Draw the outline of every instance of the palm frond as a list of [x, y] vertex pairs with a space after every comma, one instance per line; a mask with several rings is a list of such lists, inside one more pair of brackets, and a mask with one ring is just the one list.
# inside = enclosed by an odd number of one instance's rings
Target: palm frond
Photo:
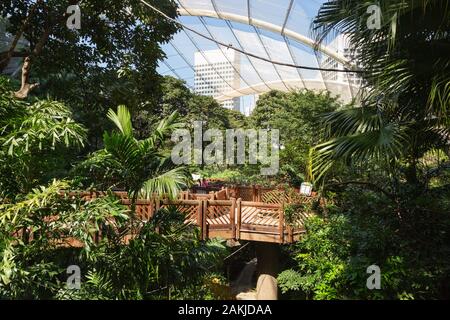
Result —
[[175, 130], [184, 126], [180, 121], [179, 123], [180, 118], [179, 113], [176, 111], [169, 116], [160, 121], [160, 122], [156, 128], [152, 133], [150, 137], [141, 141], [140, 143], [142, 150], [146, 150], [150, 149], [154, 147], [158, 141], [163, 141], [169, 134]]
[[113, 158], [120, 163], [129, 170], [135, 170], [139, 167], [141, 160], [141, 155], [137, 143], [134, 138], [126, 135], [120, 134], [116, 132], [109, 133], [105, 132], [103, 136], [103, 140], [105, 145], [105, 150], [112, 155]]
[[108, 111], [108, 115], [107, 115], [110, 120], [113, 121], [116, 126], [120, 131], [123, 134], [128, 137], [132, 137], [133, 135], [133, 131], [131, 119], [131, 115], [128, 109], [124, 105], [120, 105], [117, 109], [117, 113], [115, 112], [111, 109]]
[[365, 107], [363, 108], [353, 108], [340, 110], [323, 115], [322, 120], [325, 132], [324, 131], [325, 137], [335, 137], [344, 136], [360, 132], [366, 132], [380, 127], [382, 120], [380, 115], [374, 107]]
[[[412, 0], [408, 1], [388, 0], [378, 2], [354, 0], [336, 0], [325, 2], [321, 7], [313, 23], [311, 32], [318, 44], [322, 44], [340, 34], [346, 34], [353, 46], [357, 49], [359, 53], [356, 59], [365, 71], [363, 75], [368, 93], [368, 98], [373, 97], [382, 91], [384, 95], [394, 97], [401, 94], [429, 106], [431, 110], [445, 117], [448, 104], [448, 92], [445, 88], [449, 82], [450, 66], [448, 59], [444, 58], [449, 56], [450, 3], [446, 0]], [[366, 10], [375, 3], [382, 13], [380, 28], [369, 28], [367, 22], [371, 16]]]
[[326, 119], [328, 120], [326, 127], [329, 140], [314, 147], [310, 150], [309, 171], [310, 177], [315, 181], [320, 180], [327, 172], [332, 167], [335, 162], [340, 160], [346, 163], [361, 163], [372, 158], [389, 161], [394, 159], [398, 159], [405, 151], [408, 145], [407, 132], [406, 128], [398, 123], [392, 122], [384, 123], [380, 117], [372, 114], [364, 115], [361, 107], [347, 111], [338, 111], [332, 114], [328, 114]]
[[184, 168], [174, 168], [148, 180], [144, 183], [142, 188], [140, 192], [143, 196], [147, 198], [151, 198], [155, 194], [164, 195], [172, 199], [175, 199], [182, 188], [186, 186], [186, 173]]

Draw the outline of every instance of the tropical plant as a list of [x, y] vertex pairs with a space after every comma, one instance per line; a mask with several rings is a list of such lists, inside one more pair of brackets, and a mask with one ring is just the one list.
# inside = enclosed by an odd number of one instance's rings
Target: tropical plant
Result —
[[317, 132], [321, 117], [325, 113], [332, 112], [342, 107], [337, 98], [333, 97], [327, 92], [318, 93], [306, 90], [300, 90], [289, 92], [272, 91], [262, 95], [258, 100], [255, 108], [251, 115], [250, 120], [252, 125], [257, 128], [263, 128], [278, 129], [280, 132], [280, 141], [284, 148], [280, 152], [280, 174], [284, 179], [293, 184], [298, 186], [307, 179], [307, 173], [309, 149], [320, 141]]
[[450, 39], [448, 31], [450, 27], [448, 1], [428, 1], [424, 0], [406, 1], [383, 1], [379, 3], [382, 14], [382, 23], [380, 29], [369, 29], [366, 23], [369, 16], [367, 12], [368, 2], [340, 0], [325, 2], [320, 9], [313, 24], [313, 31], [319, 43], [335, 33], [345, 33], [358, 53], [357, 61], [362, 67], [366, 93], [362, 99], [362, 107], [354, 110], [341, 110], [328, 114], [325, 118], [324, 143], [318, 145], [312, 149], [310, 173], [316, 180], [320, 180], [329, 168], [339, 159], [347, 163], [360, 163], [373, 158], [383, 159], [386, 167], [390, 170], [402, 161], [406, 164], [406, 177], [410, 183], [417, 183], [417, 162], [427, 151], [442, 149], [448, 151], [449, 132], [450, 66]]
[[[24, 199], [13, 204], [0, 204], [0, 298], [17, 299], [117, 299], [202, 298], [211, 294], [204, 285], [203, 280], [219, 270], [221, 258], [227, 252], [221, 240], [200, 241], [198, 226], [191, 224], [185, 224], [185, 216], [172, 207], [158, 211], [152, 220], [135, 228], [136, 220], [114, 195], [86, 200], [76, 194], [61, 192], [71, 188], [71, 184], [64, 181], [55, 181], [48, 186], [37, 188], [28, 194]], [[78, 265], [82, 273], [81, 290], [74, 290], [66, 287], [67, 273], [67, 266]]]
[[139, 140], [134, 137], [130, 113], [125, 106], [119, 106], [116, 112], [109, 110], [108, 117], [116, 126], [116, 131], [110, 132], [105, 132], [103, 137], [104, 149], [97, 151], [77, 167], [76, 171], [86, 173], [94, 177], [96, 186], [103, 188], [122, 188], [128, 191], [134, 204], [139, 195], [150, 199], [154, 194], [165, 195], [171, 198], [175, 198], [180, 189], [188, 183], [188, 179], [185, 168], [175, 166], [171, 160], [170, 155], [166, 155], [161, 151], [169, 134], [175, 129], [183, 126], [178, 121], [178, 115], [175, 111], [168, 118], [163, 119], [148, 138]]
[[128, 217], [126, 208], [119, 204], [118, 200], [109, 197], [99, 198], [92, 201], [86, 201], [81, 198], [61, 194], [61, 190], [68, 189], [70, 185], [64, 181], [53, 181], [49, 186], [36, 188], [20, 201], [10, 204], [0, 204], [0, 298], [50, 298], [60, 287], [60, 276], [76, 256], [70, 246], [79, 246], [79, 257], [83, 260], [90, 260], [93, 256], [93, 251], [96, 245], [96, 232], [106, 228], [114, 229], [121, 225]]
[[[278, 277], [279, 285], [285, 298], [298, 299], [444, 299], [449, 296], [449, 238], [450, 222], [448, 197], [450, 189], [433, 190], [401, 205], [408, 208], [399, 219], [395, 202], [374, 192], [354, 187], [335, 195], [334, 205], [330, 206], [328, 216], [314, 216], [306, 220], [306, 234], [299, 242], [292, 246], [285, 248], [293, 261]], [[381, 271], [381, 288], [377, 290], [369, 290], [366, 285], [369, 275], [366, 270], [372, 265], [377, 265]]]
[[56, 171], [64, 169], [63, 165], [69, 161], [59, 161], [65, 153], [70, 152], [72, 147], [78, 148], [84, 145], [86, 134], [85, 128], [73, 120], [71, 111], [61, 102], [46, 100], [36, 100], [33, 104], [17, 100], [12, 95], [10, 83], [6, 78], [0, 77], [0, 199], [5, 197], [12, 198], [19, 194], [25, 194], [40, 182], [47, 183], [50, 179], [46, 171]]

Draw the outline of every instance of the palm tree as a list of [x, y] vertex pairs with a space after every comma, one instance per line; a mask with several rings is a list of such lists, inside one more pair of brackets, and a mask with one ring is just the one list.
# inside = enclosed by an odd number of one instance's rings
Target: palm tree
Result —
[[450, 133], [450, 58], [450, 8], [447, 0], [414, 0], [406, 1], [390, 0], [380, 1], [379, 5], [382, 13], [381, 28], [371, 29], [367, 27], [368, 7], [372, 2], [356, 0], [337, 0], [324, 3], [320, 9], [313, 24], [313, 33], [319, 44], [335, 33], [346, 33], [354, 47], [360, 52], [357, 58], [363, 69], [362, 77], [365, 81], [365, 95], [361, 103], [361, 108], [341, 110], [328, 114], [324, 117], [324, 142], [311, 149], [310, 172], [313, 179], [318, 180], [332, 167], [335, 161], [340, 160], [347, 162], [363, 162], [371, 158], [384, 159], [389, 164], [396, 164], [401, 159], [407, 163], [407, 180], [412, 183], [417, 183], [417, 162], [428, 150], [448, 148]]
[[130, 113], [125, 106], [119, 106], [116, 113], [110, 109], [107, 116], [115, 125], [117, 130], [109, 133], [105, 132], [103, 137], [104, 149], [96, 152], [88, 159], [80, 165], [79, 169], [89, 169], [91, 173], [97, 174], [97, 179], [104, 180], [98, 184], [104, 187], [113, 188], [121, 187], [127, 190], [134, 205], [139, 195], [150, 199], [154, 194], [165, 195], [171, 198], [176, 197], [181, 188], [187, 184], [188, 180], [185, 168], [181, 167], [175, 167], [169, 156], [161, 153], [166, 138], [173, 130], [182, 126], [178, 121], [178, 114], [175, 112], [160, 122], [151, 136], [143, 140], [139, 140], [134, 137]]

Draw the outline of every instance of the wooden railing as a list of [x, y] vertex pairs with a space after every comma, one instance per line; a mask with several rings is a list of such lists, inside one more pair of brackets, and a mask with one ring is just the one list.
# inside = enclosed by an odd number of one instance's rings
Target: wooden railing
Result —
[[[186, 192], [182, 192], [177, 200], [162, 199], [156, 196], [149, 200], [138, 199], [135, 206], [136, 216], [147, 222], [159, 209], [174, 206], [180, 212], [185, 214], [185, 223], [193, 223], [199, 226], [202, 239], [218, 237], [228, 239], [257, 241], [281, 243], [291, 243], [298, 240], [301, 234], [305, 232], [303, 221], [296, 221], [295, 228], [285, 222], [284, 209], [285, 204], [293, 201], [292, 196], [277, 189], [250, 187], [224, 188], [215, 192], [211, 191], [206, 194], [198, 194]], [[105, 195], [105, 192], [85, 192], [76, 194], [87, 200]], [[121, 200], [122, 204], [127, 205], [131, 210], [131, 202], [125, 192], [113, 192]], [[309, 202], [314, 199], [310, 197], [303, 197], [299, 195], [295, 202]]]
[[[228, 200], [212, 200], [208, 199], [196, 200], [178, 200], [174, 201], [155, 199], [152, 201], [138, 201], [136, 208], [137, 215], [144, 220], [150, 219], [158, 209], [173, 206], [180, 212], [185, 214], [185, 219], [186, 223], [193, 223], [199, 226], [202, 239], [221, 237], [225, 239], [246, 240], [281, 243], [290, 243], [298, 240], [299, 236], [305, 231], [301, 222], [296, 224], [300, 227], [293, 228], [286, 223], [284, 215], [284, 207], [280, 204], [271, 204], [243, 201], [239, 199], [232, 198]], [[123, 200], [123, 203], [129, 205], [129, 200]]]

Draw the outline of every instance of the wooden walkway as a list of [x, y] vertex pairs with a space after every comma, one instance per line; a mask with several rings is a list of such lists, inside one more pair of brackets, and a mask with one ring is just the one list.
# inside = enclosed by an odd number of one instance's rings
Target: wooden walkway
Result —
[[[266, 242], [283, 244], [296, 242], [305, 231], [304, 224], [304, 219], [310, 215], [306, 212], [301, 214], [296, 221], [291, 221], [292, 224], [287, 223], [284, 213], [284, 206], [290, 203], [310, 203], [317, 198], [298, 195], [298, 190], [290, 193], [285, 190], [256, 187], [245, 187], [239, 186], [223, 188], [218, 191], [210, 191], [206, 188], [201, 188], [201, 193], [192, 193], [198, 190], [185, 191], [181, 193], [178, 200], [172, 201], [155, 197], [150, 200], [138, 200], [136, 204], [136, 215], [143, 221], [149, 221], [159, 209], [174, 206], [180, 212], [185, 214], [187, 223], [193, 223], [199, 226], [202, 239], [217, 238]], [[74, 196], [76, 195], [88, 200], [103, 196], [106, 192], [83, 192], [81, 193], [68, 193]], [[114, 192], [124, 205], [131, 207], [131, 203], [126, 192]], [[218, 190], [214, 186], [213, 190]]]
[[[308, 215], [304, 214], [296, 221], [294, 226], [287, 223], [284, 214], [284, 205], [293, 201], [292, 196], [281, 190], [268, 189], [251, 187], [225, 188], [217, 192], [212, 192], [205, 194], [196, 194], [188, 192], [182, 193], [178, 201], [171, 201], [158, 199], [148, 200], [138, 200], [136, 208], [136, 214], [144, 220], [150, 219], [156, 211], [162, 208], [173, 206], [186, 215], [186, 223], [195, 223], [200, 227], [202, 239], [215, 238], [256, 241], [276, 243], [292, 243], [298, 240], [305, 231], [303, 221]], [[313, 201], [314, 197], [302, 197], [298, 195], [295, 200], [296, 203], [304, 203]], [[130, 200], [123, 198], [122, 203], [130, 206]], [[258, 201], [244, 201], [241, 197]]]

